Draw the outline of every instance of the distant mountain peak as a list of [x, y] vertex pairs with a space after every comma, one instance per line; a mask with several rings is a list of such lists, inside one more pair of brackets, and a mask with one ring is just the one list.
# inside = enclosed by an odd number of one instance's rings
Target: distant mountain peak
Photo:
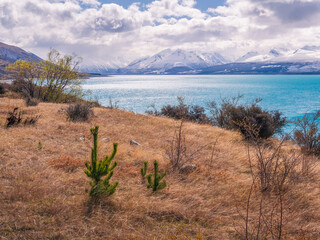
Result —
[[165, 49], [154, 55], [150, 57], [146, 57], [132, 62], [126, 67], [120, 70], [123, 73], [137, 73], [141, 72], [156, 73], [165, 73], [171, 69], [179, 70], [184, 69], [186, 72], [188, 68], [191, 71], [195, 71], [193, 70], [226, 63], [229, 62], [220, 55], [221, 54], [215, 53], [199, 53], [194, 51], [184, 50], [179, 48], [174, 50], [170, 49]]
[[253, 57], [258, 55], [260, 54], [256, 51], [251, 51], [247, 53], [241, 57], [236, 60], [236, 62], [244, 62]]

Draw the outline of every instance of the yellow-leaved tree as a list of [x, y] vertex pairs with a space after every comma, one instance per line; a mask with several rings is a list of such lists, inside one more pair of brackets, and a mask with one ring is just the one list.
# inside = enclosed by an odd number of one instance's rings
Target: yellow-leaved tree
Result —
[[43, 101], [54, 102], [65, 102], [71, 96], [82, 97], [83, 95], [81, 84], [82, 81], [79, 77], [79, 64], [81, 63], [81, 59], [75, 55], [66, 55], [62, 56], [59, 51], [52, 49], [48, 54], [48, 59], [41, 62], [28, 62], [23, 60], [19, 60], [5, 69], [11, 73], [14, 80], [13, 84], [16, 89], [23, 94], [24, 98], [37, 98]]

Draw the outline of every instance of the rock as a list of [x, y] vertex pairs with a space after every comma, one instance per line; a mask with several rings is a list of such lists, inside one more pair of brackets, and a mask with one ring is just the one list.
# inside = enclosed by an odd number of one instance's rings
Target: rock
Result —
[[179, 171], [181, 172], [179, 173], [188, 174], [196, 170], [197, 168], [197, 166], [193, 165], [187, 165], [182, 167], [181, 167]]
[[84, 137], [80, 137], [79, 139], [80, 141], [84, 141], [86, 139]]
[[101, 140], [108, 142], [111, 140], [108, 138], [104, 138]]
[[133, 145], [141, 146], [141, 144], [133, 140], [130, 140], [130, 144]]

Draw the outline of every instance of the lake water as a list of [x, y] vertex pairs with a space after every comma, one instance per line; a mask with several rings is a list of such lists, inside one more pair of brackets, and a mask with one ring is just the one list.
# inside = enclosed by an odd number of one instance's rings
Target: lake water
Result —
[[177, 104], [177, 96], [184, 97], [187, 104], [197, 104], [205, 107], [208, 102], [215, 101], [225, 97], [232, 97], [242, 93], [244, 96], [242, 101], [249, 102], [257, 98], [263, 99], [260, 104], [264, 109], [271, 110], [279, 110], [290, 120], [303, 115], [305, 113], [311, 113], [320, 109], [320, 75], [186, 75], [180, 75], [176, 76], [172, 75], [117, 75], [117, 76], [89, 78], [83, 85], [83, 89], [91, 90], [91, 94], [87, 98], [97, 99], [103, 106], [108, 106], [110, 97], [114, 101], [118, 101], [118, 107], [138, 113], [144, 113], [150, 105], [154, 104], [158, 110], [164, 105], [171, 104]]

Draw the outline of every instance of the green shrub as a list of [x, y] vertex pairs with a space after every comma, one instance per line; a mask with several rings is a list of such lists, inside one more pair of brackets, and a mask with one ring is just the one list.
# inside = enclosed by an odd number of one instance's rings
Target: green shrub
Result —
[[157, 161], [154, 161], [154, 173], [152, 174], [147, 175], [146, 177], [148, 181], [147, 189], [148, 188], [152, 188], [153, 193], [154, 192], [158, 190], [160, 190], [166, 187], [166, 182], [164, 179], [161, 183], [161, 181], [166, 174], [166, 172], [160, 173], [159, 172], [159, 165]]
[[[91, 188], [88, 192], [91, 197], [102, 196], [110, 196], [115, 192], [118, 185], [117, 180], [114, 184], [110, 184], [109, 181], [113, 175], [113, 170], [118, 165], [117, 161], [112, 162], [117, 152], [118, 143], [113, 143], [113, 151], [109, 157], [108, 155], [102, 160], [98, 160], [98, 131], [100, 127], [96, 126], [90, 129], [91, 133], [93, 136], [93, 147], [91, 151], [91, 163], [87, 162], [85, 163], [86, 169], [84, 171], [87, 176], [92, 179], [90, 182]], [[103, 179], [101, 178], [106, 177]]]

